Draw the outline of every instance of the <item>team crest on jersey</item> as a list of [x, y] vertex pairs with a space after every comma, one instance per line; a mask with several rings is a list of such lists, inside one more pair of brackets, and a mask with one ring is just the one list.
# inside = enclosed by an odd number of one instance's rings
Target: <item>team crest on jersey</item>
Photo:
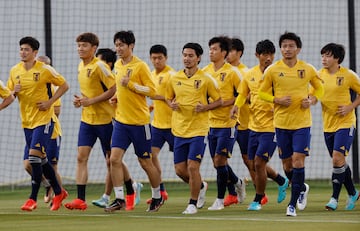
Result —
[[305, 77], [305, 70], [297, 70], [298, 77], [302, 79], [303, 78]]
[[253, 77], [249, 80], [252, 82], [256, 81], [255, 80], [255, 78]]
[[132, 73], [132, 69], [127, 69], [126, 73], [126, 77], [130, 78], [130, 77]]
[[199, 89], [201, 84], [201, 80], [194, 80], [194, 87], [195, 89]]
[[160, 75], [158, 83], [160, 85], [162, 83], [163, 79], [162, 75], [161, 77]]
[[39, 81], [40, 77], [40, 73], [39, 72], [35, 72], [34, 74], [33, 72], [33, 80], [35, 81]]
[[87, 77], [90, 77], [91, 75], [91, 73], [92, 69], [87, 69]]
[[227, 73], [220, 73], [220, 81], [224, 82], [226, 74]]
[[343, 85], [344, 81], [344, 77], [337, 77], [336, 80], [336, 84], [339, 86]]

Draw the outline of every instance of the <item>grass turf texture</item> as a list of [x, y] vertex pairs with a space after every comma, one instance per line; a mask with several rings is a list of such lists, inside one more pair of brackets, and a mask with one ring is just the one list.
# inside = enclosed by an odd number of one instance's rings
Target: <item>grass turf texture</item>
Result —
[[[132, 211], [119, 211], [109, 214], [91, 204], [91, 200], [96, 199], [103, 193], [104, 185], [87, 185], [87, 195], [88, 209], [84, 211], [70, 211], [63, 207], [56, 211], [50, 211], [48, 205], [43, 202], [43, 190], [39, 192], [38, 208], [32, 212], [25, 212], [20, 210], [20, 206], [25, 202], [30, 191], [28, 187], [15, 189], [12, 191], [0, 188], [0, 230], [10, 230], [14, 231], [29, 230], [65, 231], [69, 230], [88, 231], [137, 230], [156, 231], [169, 230], [173, 231], [196, 230], [212, 231], [241, 230], [263, 230], [270, 231], [293, 230], [320, 230], [333, 231], [344, 230], [348, 231], [355, 230], [360, 230], [360, 200], [353, 211], [345, 211], [346, 191], [343, 187], [337, 211], [326, 211], [324, 207], [331, 195], [331, 184], [327, 181], [308, 181], [310, 188], [307, 208], [303, 211], [297, 211], [297, 217], [289, 217], [285, 215], [286, 207], [290, 197], [290, 187], [287, 191], [287, 198], [280, 204], [276, 203], [277, 193], [277, 186], [272, 182], [268, 182], [267, 193], [269, 200], [268, 204], [264, 205], [261, 211], [247, 211], [247, 207], [254, 197], [254, 190], [252, 185], [247, 185], [247, 197], [243, 204], [233, 205], [220, 211], [208, 211], [207, 209], [216, 198], [216, 184], [211, 181], [207, 195], [207, 204], [194, 215], [182, 215], [181, 213], [186, 207], [189, 197], [188, 185], [178, 182], [165, 184], [169, 195], [169, 199], [158, 212], [152, 213], [145, 212], [147, 206], [145, 200], [150, 197], [150, 186], [145, 183], [141, 196], [141, 203]], [[68, 186], [69, 197], [64, 201], [67, 202], [76, 198], [76, 186]]]

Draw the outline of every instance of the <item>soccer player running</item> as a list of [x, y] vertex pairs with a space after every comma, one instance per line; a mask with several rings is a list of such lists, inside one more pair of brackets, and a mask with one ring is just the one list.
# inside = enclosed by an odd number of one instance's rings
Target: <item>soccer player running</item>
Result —
[[250, 131], [249, 138], [249, 143], [248, 156], [254, 166], [251, 167], [255, 169], [255, 184], [256, 194], [254, 199], [248, 207], [248, 210], [261, 210], [262, 201], [265, 195], [265, 190], [268, 177], [274, 180], [278, 185], [278, 203], [282, 202], [286, 196], [286, 190], [289, 183], [288, 179], [283, 177], [277, 173], [267, 164], [273, 154], [276, 147], [275, 134], [275, 129], [273, 123], [274, 111], [273, 104], [260, 99], [258, 93], [261, 78], [266, 68], [271, 65], [274, 59], [275, 47], [273, 43], [269, 40], [264, 40], [257, 43], [255, 54], [259, 62], [259, 64], [250, 69], [245, 75], [239, 87], [239, 93], [234, 106], [231, 112], [231, 116], [236, 116], [239, 111], [248, 99], [250, 112], [249, 117], [249, 127]]
[[[207, 184], [202, 181], [200, 171], [200, 165], [205, 151], [207, 135], [209, 130], [209, 122], [208, 111], [220, 106], [222, 102], [216, 80], [197, 67], [200, 62], [203, 51], [202, 47], [197, 43], [186, 43], [183, 48], [182, 53], [184, 68], [171, 77], [167, 89], [165, 97], [169, 105], [172, 109], [172, 132], [175, 136], [174, 141], [174, 164], [176, 173], [184, 182], [189, 184], [190, 188], [190, 197], [189, 204], [182, 214], [193, 214], [197, 213], [197, 207], [203, 207], [204, 203]], [[208, 97], [212, 99], [208, 103]]]
[[[65, 204], [66, 208], [71, 209], [86, 210], [88, 206], [86, 202], [86, 186], [88, 178], [88, 168], [87, 164], [93, 146], [99, 137], [103, 153], [105, 157], [110, 155], [110, 148], [112, 125], [112, 121], [114, 110], [108, 101], [114, 94], [116, 90], [114, 76], [108, 66], [102, 61], [94, 56], [99, 44], [99, 40], [96, 34], [90, 33], [81, 33], [76, 39], [78, 55], [81, 60], [78, 66], [78, 79], [81, 95], [74, 95], [73, 104], [76, 109], [82, 107], [82, 112], [80, 126], [78, 136], [78, 149], [76, 175], [77, 194], [77, 198], [70, 202]], [[107, 174], [110, 174], [108, 167]]]
[[131, 143], [132, 143], [141, 166], [146, 173], [150, 182], [152, 190], [152, 201], [147, 211], [152, 212], [158, 211], [163, 202], [160, 192], [160, 185], [161, 179], [160, 174], [154, 165], [151, 159], [151, 144], [150, 121], [150, 114], [146, 99], [146, 97], [154, 97], [156, 93], [155, 87], [149, 67], [144, 61], [133, 55], [133, 51], [135, 44], [135, 37], [132, 31], [120, 31], [115, 34], [113, 39], [116, 51], [120, 59], [115, 63], [116, 83], [116, 95], [111, 99], [117, 102], [113, 134], [112, 133], [111, 154], [110, 160], [112, 181], [114, 188], [116, 198], [110, 205], [105, 208], [105, 212], [111, 212], [117, 210], [123, 209], [125, 204], [123, 188], [124, 180], [124, 174], [122, 162], [125, 152]]
[[[21, 62], [11, 68], [7, 85], [10, 90], [15, 94], [19, 102], [22, 125], [24, 131], [27, 149], [29, 150], [29, 160], [32, 170], [31, 193], [28, 200], [21, 206], [21, 210], [31, 211], [37, 208], [37, 198], [43, 174], [48, 179], [55, 194], [50, 210], [58, 210], [61, 206], [62, 201], [67, 197], [68, 193], [60, 186], [56, 177], [54, 169], [48, 161], [45, 151], [50, 140], [54, 126], [54, 117], [55, 117], [53, 104], [67, 91], [69, 87], [65, 79], [52, 67], [36, 60], [40, 44], [38, 40], [32, 37], [24, 37], [19, 41]], [[50, 83], [59, 87], [52, 95]]]
[[[124, 178], [126, 189], [127, 187], [126, 194], [127, 192], [126, 199], [126, 210], [133, 210], [135, 206], [140, 202], [140, 192], [142, 187], [143, 187], [141, 183], [132, 181], [130, 173], [127, 166], [125, 162], [123, 161]], [[105, 184], [105, 191], [101, 197], [96, 200], [92, 200], [92, 204], [101, 208], [105, 208], [109, 204], [110, 200], [110, 196], [113, 188], [110, 172], [106, 173]], [[117, 57], [116, 52], [108, 48], [102, 48], [97, 50], [95, 56], [107, 64], [111, 70], [113, 70]], [[108, 152], [105, 157], [106, 161], [107, 168], [110, 169], [110, 153]], [[117, 105], [110, 101], [115, 108]], [[134, 192], [135, 189], [135, 194]]]
[[224, 199], [227, 185], [229, 181], [236, 186], [239, 195], [241, 192], [241, 188], [243, 183], [235, 174], [229, 174], [229, 168], [228, 160], [231, 156], [236, 134], [236, 118], [229, 118], [229, 115], [235, 101], [235, 98], [237, 94], [237, 89], [241, 81], [240, 77], [231, 64], [225, 62], [225, 60], [230, 48], [230, 38], [224, 36], [214, 37], [208, 42], [209, 48], [209, 54], [211, 63], [203, 68], [204, 72], [212, 76], [216, 80], [220, 90], [220, 94], [223, 101], [222, 106], [221, 106], [209, 111], [209, 123], [210, 129], [208, 137], [210, 154], [212, 158], [214, 166], [217, 172], [217, 197], [213, 204], [207, 210], [220, 210], [224, 209]]
[[[171, 132], [171, 120], [172, 110], [168, 105], [165, 99], [165, 95], [167, 84], [169, 81], [169, 79], [175, 72], [173, 68], [166, 64], [167, 60], [167, 50], [165, 46], [160, 44], [152, 46], [149, 51], [150, 55], [150, 59], [155, 69], [152, 72], [152, 76], [154, 80], [156, 89], [156, 96], [152, 98], [153, 102], [153, 119], [151, 125], [151, 134], [152, 138], [151, 143], [152, 157], [152, 161], [154, 165], [159, 172], [161, 177], [161, 167], [160, 162], [158, 157], [159, 153], [165, 142], [167, 142], [169, 146], [169, 150], [173, 151], [174, 140], [174, 136]], [[166, 190], [163, 181], [160, 184], [160, 193], [164, 201], [168, 199], [168, 194]]]
[[[239, 146], [241, 154], [243, 161], [249, 172], [251, 178], [254, 183], [255, 181], [255, 172], [252, 161], [248, 159], [247, 150], [248, 152], [248, 145], [249, 131], [248, 127], [249, 117], [249, 107], [247, 102], [242, 107], [238, 115], [236, 128], [237, 128], [236, 138], [235, 138]], [[242, 78], [248, 70], [247, 66], [241, 62], [241, 58], [244, 52], [244, 45], [241, 39], [237, 38], [231, 38], [231, 47], [226, 59], [228, 63], [237, 68]], [[241, 184], [240, 193], [237, 193], [234, 183], [229, 182], [227, 186], [229, 193], [224, 200], [224, 206], [228, 206], [232, 204], [242, 203], [246, 197], [246, 184], [244, 179], [240, 179], [243, 184]], [[228, 166], [229, 175], [233, 175], [233, 177], [237, 177], [230, 166]]]
[[[329, 210], [337, 210], [339, 196], [343, 183], [347, 191], [348, 199], [345, 208], [347, 210], [353, 210], [356, 202], [359, 198], [359, 191], [355, 189], [351, 176], [352, 176], [351, 170], [346, 161], [352, 143], [354, 138], [354, 131], [356, 127], [356, 117], [354, 109], [360, 104], [360, 83], [358, 75], [354, 72], [340, 65], [344, 59], [345, 51], [343, 45], [333, 43], [329, 43], [321, 49], [321, 59], [323, 68], [318, 72], [323, 81], [324, 91], [324, 95], [321, 99], [324, 136], [326, 145], [333, 163], [332, 180], [332, 186], [333, 190], [331, 198], [325, 207]], [[357, 96], [353, 103], [351, 100], [351, 91], [355, 92]]]
[[[304, 183], [305, 179], [305, 157], [309, 155], [310, 137], [310, 128], [312, 123], [310, 105], [314, 104], [323, 94], [323, 88], [319, 77], [314, 67], [304, 61], [298, 59], [297, 56], [301, 50], [302, 44], [300, 37], [294, 33], [286, 32], [280, 36], [279, 44], [282, 55], [282, 59], [276, 62], [265, 70], [259, 92], [260, 98], [266, 101], [274, 103], [274, 123], [279, 155], [282, 160], [284, 170], [287, 177], [291, 182], [291, 198], [286, 211], [286, 216], [296, 216], [296, 205], [300, 211], [305, 209], [309, 190], [309, 186]], [[309, 83], [314, 89], [314, 95], [310, 97], [309, 90]]]

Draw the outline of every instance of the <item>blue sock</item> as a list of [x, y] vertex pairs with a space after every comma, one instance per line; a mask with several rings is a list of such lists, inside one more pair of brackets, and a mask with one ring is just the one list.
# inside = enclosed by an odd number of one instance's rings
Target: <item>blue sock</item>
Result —
[[32, 188], [31, 193], [29, 198], [35, 200], [33, 201], [37, 201], [37, 197], [39, 190], [42, 178], [42, 177], [41, 158], [39, 157], [30, 155], [29, 157], [29, 161], [32, 168], [32, 172], [31, 177], [32, 181], [31, 182]]
[[355, 191], [356, 192], [354, 184], [352, 180], [352, 173], [350, 168], [346, 163], [345, 168], [345, 174], [344, 185], [348, 193], [348, 195], [355, 195]]
[[290, 182], [292, 180], [293, 174], [293, 170], [289, 171], [285, 171], [284, 170], [285, 174], [289, 180]]
[[161, 182], [160, 185], [160, 191], [165, 191], [165, 186], [163, 182]]
[[284, 185], [285, 181], [285, 178], [279, 174], [276, 174], [278, 175], [274, 178], [276, 179], [273, 179], [277, 184], [281, 186]]
[[341, 189], [343, 182], [344, 184], [345, 176], [345, 166], [341, 166], [343, 167], [333, 167], [332, 178], [332, 182], [333, 190], [332, 197], [338, 200]]
[[223, 199], [225, 195], [228, 178], [229, 176], [227, 166], [218, 166], [220, 167], [216, 167], [217, 173], [217, 187], [218, 191], [217, 198], [222, 199]]
[[301, 191], [302, 186], [303, 188], [305, 176], [305, 172], [304, 168], [293, 168], [292, 182], [291, 193], [291, 197], [289, 205], [296, 206], [296, 203]]
[[42, 166], [43, 173], [46, 178], [49, 182], [55, 194], [55, 195], [59, 195], [61, 192], [61, 188], [56, 177], [55, 172], [53, 168], [47, 160], [47, 158], [43, 158], [45, 159], [42, 159], [41, 168]]
[[238, 181], [238, 178], [230, 166], [231, 165], [227, 165], [228, 172], [229, 176], [229, 181], [227, 185], [227, 188], [229, 192], [229, 194], [234, 195], [236, 196], [237, 194], [235, 190], [235, 188], [234, 183], [235, 185]]

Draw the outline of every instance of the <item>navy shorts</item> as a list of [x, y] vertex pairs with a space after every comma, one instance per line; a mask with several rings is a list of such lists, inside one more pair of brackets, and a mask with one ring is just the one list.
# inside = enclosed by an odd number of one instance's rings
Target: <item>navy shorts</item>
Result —
[[248, 149], [249, 133], [249, 129], [245, 129], [247, 130], [237, 130], [237, 132], [236, 141], [238, 142], [241, 154], [243, 155], [247, 155]]
[[210, 131], [208, 137], [210, 154], [212, 158], [216, 155], [215, 154], [221, 155], [226, 157], [229, 158], [231, 157], [237, 131], [237, 129], [235, 128], [210, 128]]
[[248, 156], [249, 160], [254, 160], [255, 156], [259, 156], [260, 157], [266, 161], [270, 160], [276, 148], [275, 133], [273, 132], [260, 132], [250, 131], [249, 136], [249, 143]]
[[335, 132], [324, 132], [324, 136], [326, 145], [328, 150], [331, 157], [334, 150], [339, 152], [347, 156], [354, 139], [354, 136], [355, 128], [353, 127], [350, 128], [340, 129]]
[[308, 128], [294, 129], [296, 130], [281, 129], [277, 128], [275, 129], [278, 148], [279, 150], [279, 156], [281, 159], [285, 159], [291, 157], [294, 152], [301, 153], [307, 155], [309, 155], [310, 145], [310, 137], [311, 139], [310, 131], [310, 127], [306, 127]]
[[188, 160], [192, 160], [196, 161], [201, 162], [202, 159], [204, 155], [206, 144], [206, 139], [208, 139], [204, 136], [198, 136], [190, 138], [186, 138], [176, 137], [175, 135], [174, 142], [174, 164], [184, 162]]
[[168, 143], [169, 147], [169, 151], [173, 151], [174, 141], [174, 137], [172, 133], [170, 128], [168, 129], [160, 129], [153, 126], [151, 126], [151, 145], [152, 147], [156, 147], [161, 149], [165, 143], [166, 142]]
[[39, 126], [33, 129], [30, 129], [24, 128], [24, 131], [26, 143], [26, 147], [28, 150], [33, 149], [37, 150], [44, 154], [45, 156], [46, 152], [46, 148], [51, 138], [51, 136], [53, 132], [54, 125], [53, 121], [52, 121], [45, 125]]

